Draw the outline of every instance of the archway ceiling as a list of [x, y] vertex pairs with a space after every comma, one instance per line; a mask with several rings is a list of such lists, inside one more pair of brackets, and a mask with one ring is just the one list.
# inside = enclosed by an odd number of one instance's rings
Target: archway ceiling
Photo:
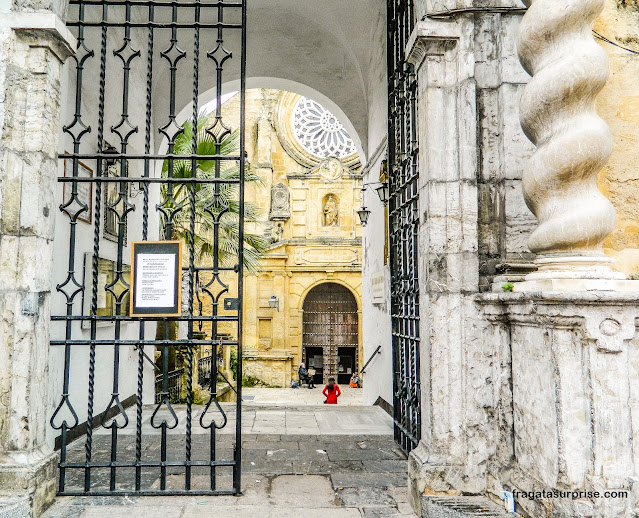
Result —
[[[348, 129], [357, 136], [365, 156], [367, 152], [370, 88], [379, 88], [379, 77], [385, 77], [385, 61], [375, 58], [385, 44], [385, 0], [333, 0], [311, 1], [289, 0], [251, 0], [248, 5], [247, 74], [249, 87], [277, 87], [285, 89], [287, 84], [301, 86], [289, 88], [294, 92], [313, 97], [312, 92], [318, 92], [316, 99], [334, 111]], [[178, 76], [178, 107], [188, 106], [191, 100], [192, 76]], [[236, 87], [239, 79], [239, 58], [228, 61], [225, 73], [226, 90]], [[165, 71], [154, 76], [154, 96], [168, 96], [168, 75]], [[200, 77], [200, 92], [211, 98], [215, 83], [215, 75], [202, 73]], [[201, 48], [215, 47], [213, 38], [202, 38]], [[262, 84], [259, 78], [273, 78]], [[230, 42], [230, 46], [237, 48], [236, 42]]]

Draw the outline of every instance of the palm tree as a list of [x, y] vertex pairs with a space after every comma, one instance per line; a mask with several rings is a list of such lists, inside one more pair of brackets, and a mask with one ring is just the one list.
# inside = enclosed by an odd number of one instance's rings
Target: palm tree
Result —
[[[195, 233], [193, 240], [196, 260], [214, 260], [215, 223], [219, 218], [218, 239], [218, 259], [221, 266], [233, 266], [236, 261], [240, 242], [239, 232], [240, 207], [237, 183], [222, 184], [205, 183], [195, 185]], [[190, 247], [190, 204], [191, 186], [186, 184], [173, 184], [172, 188], [166, 184], [162, 184], [162, 199], [166, 200], [162, 206], [162, 228], [166, 231], [169, 220], [166, 215], [182, 206], [184, 208], [174, 213], [170, 238], [180, 239]], [[220, 160], [219, 168], [216, 160], [196, 160], [197, 178], [215, 178], [216, 172], [222, 180], [240, 180], [240, 167], [237, 161]], [[259, 260], [266, 253], [269, 243], [264, 236], [245, 232], [243, 236], [244, 252], [244, 268], [254, 273], [259, 267]], [[197, 140], [196, 155], [217, 155], [217, 137], [206, 130], [211, 126], [207, 113], [201, 112], [196, 122]], [[183, 130], [174, 140], [173, 153], [179, 155], [191, 155], [193, 147], [193, 125], [191, 119], [182, 125]], [[221, 142], [219, 154], [228, 156], [239, 155], [239, 130], [226, 133]], [[172, 178], [192, 178], [192, 160], [173, 159]], [[256, 222], [260, 211], [254, 204], [244, 203], [244, 222]], [[245, 168], [244, 181], [262, 183], [262, 179], [253, 172], [248, 163]], [[162, 171], [163, 178], [168, 176], [169, 160], [165, 160]]]
[[[217, 221], [217, 259], [220, 266], [233, 267], [237, 262], [240, 239], [239, 230], [240, 212], [238, 183], [211, 183], [181, 184], [161, 184], [161, 226], [164, 236], [169, 239], [178, 239], [184, 242], [188, 250], [193, 239], [196, 263], [206, 262], [215, 264], [215, 234]], [[210, 134], [207, 130], [211, 125], [207, 113], [201, 112], [196, 121], [197, 143], [195, 155], [214, 155], [237, 156], [240, 152], [240, 134], [238, 130], [227, 132], [219, 143], [219, 133]], [[196, 160], [196, 177], [204, 179], [219, 178], [223, 180], [236, 181], [240, 179], [240, 166], [236, 160], [206, 160]], [[269, 243], [264, 236], [243, 231], [243, 266], [250, 272], [258, 271], [260, 258], [267, 252]], [[170, 168], [172, 179], [193, 178], [193, 160], [189, 159], [164, 160], [162, 171], [162, 177], [168, 177]], [[188, 120], [182, 126], [182, 132], [175, 138], [172, 153], [178, 155], [191, 155], [193, 151], [193, 120]], [[244, 222], [256, 222], [260, 213], [254, 204], [244, 203]], [[244, 182], [262, 183], [262, 179], [252, 171], [248, 163], [245, 167]], [[195, 193], [194, 214], [195, 232], [191, 234], [191, 208], [193, 188]], [[172, 322], [168, 328], [169, 339], [176, 339], [177, 326]], [[162, 323], [158, 323], [157, 338], [163, 338], [164, 330]], [[175, 356], [177, 348], [172, 348], [169, 354]]]

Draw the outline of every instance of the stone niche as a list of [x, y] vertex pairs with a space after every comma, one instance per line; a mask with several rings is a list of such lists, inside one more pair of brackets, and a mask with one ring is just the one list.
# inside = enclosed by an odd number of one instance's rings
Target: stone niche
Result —
[[290, 193], [288, 187], [281, 182], [271, 187], [271, 204], [269, 216], [269, 220], [274, 221], [284, 221], [290, 219]]
[[322, 213], [321, 217], [322, 227], [340, 227], [339, 199], [335, 193], [327, 193], [322, 199]]

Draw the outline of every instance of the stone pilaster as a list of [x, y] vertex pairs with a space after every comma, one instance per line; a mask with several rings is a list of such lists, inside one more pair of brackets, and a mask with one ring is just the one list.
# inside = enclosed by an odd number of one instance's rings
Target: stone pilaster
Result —
[[471, 296], [479, 290], [477, 183], [476, 125], [463, 122], [476, 120], [473, 41], [473, 20], [466, 18], [450, 22], [425, 21], [418, 24], [408, 44], [408, 59], [415, 67], [418, 85], [419, 192], [420, 206], [420, 307], [422, 435], [420, 445], [411, 453], [409, 467], [412, 503], [419, 510], [421, 493], [435, 494], [461, 490], [477, 493], [483, 489], [483, 478], [479, 472], [469, 477], [465, 470], [470, 465], [481, 471], [481, 459], [470, 459], [465, 424], [467, 420], [463, 384], [457, 381], [463, 379], [465, 344], [472, 341], [475, 312]]
[[74, 39], [55, 13], [47, 12], [12, 12], [0, 14], [0, 45], [5, 49], [0, 60], [0, 380], [0, 507], [15, 517], [39, 516], [55, 496], [56, 457], [45, 445], [45, 431], [48, 424], [46, 402], [49, 338], [50, 300], [54, 221], [54, 196], [58, 165], [57, 159], [60, 103], [60, 77], [63, 60], [72, 53]]
[[[528, 276], [529, 281], [539, 281], [536, 286], [526, 285], [518, 289], [562, 289], [561, 285], [550, 281], [560, 279], [618, 279], [624, 277], [610, 270], [611, 260], [603, 255], [602, 242], [615, 227], [615, 211], [612, 205], [597, 189], [597, 175], [612, 153], [612, 135], [607, 125], [596, 113], [595, 99], [608, 80], [609, 66], [607, 56], [591, 35], [592, 24], [605, 5], [605, 0], [571, 0], [563, 2], [552, 0], [524, 0], [529, 8], [519, 28], [518, 51], [522, 65], [532, 77], [522, 96], [520, 111], [522, 129], [538, 148], [524, 170], [523, 187], [525, 202], [539, 220], [539, 225], [530, 237], [529, 248], [538, 255], [536, 262], [539, 271]], [[576, 289], [573, 282], [567, 289]], [[591, 286], [584, 289], [602, 288]]]

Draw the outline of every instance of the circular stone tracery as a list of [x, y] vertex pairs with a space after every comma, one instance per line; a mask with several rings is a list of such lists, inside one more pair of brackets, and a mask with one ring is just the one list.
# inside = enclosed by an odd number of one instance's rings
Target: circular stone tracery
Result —
[[351, 156], [356, 150], [354, 143], [350, 136], [333, 114], [317, 102], [302, 96], [298, 101], [292, 115], [292, 124], [295, 136], [305, 150], [315, 156], [322, 159], [331, 157], [344, 158]]

